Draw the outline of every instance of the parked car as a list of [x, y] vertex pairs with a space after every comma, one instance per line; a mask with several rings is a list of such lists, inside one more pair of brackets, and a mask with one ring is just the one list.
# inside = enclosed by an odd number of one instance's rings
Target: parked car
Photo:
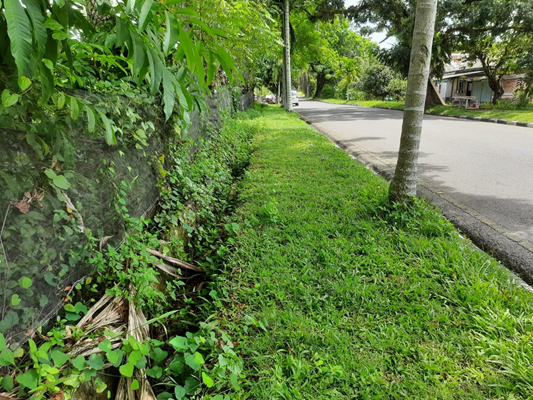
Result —
[[299, 99], [297, 93], [297, 91], [291, 91], [291, 101], [292, 105], [297, 106], [299, 106]]

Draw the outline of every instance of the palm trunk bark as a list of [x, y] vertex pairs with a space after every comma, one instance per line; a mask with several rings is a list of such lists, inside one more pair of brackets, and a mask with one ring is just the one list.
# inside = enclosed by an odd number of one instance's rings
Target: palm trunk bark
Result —
[[418, 0], [416, 9], [415, 24], [414, 28], [407, 89], [398, 161], [395, 171], [395, 175], [391, 184], [389, 197], [389, 201], [406, 201], [416, 195], [418, 168], [418, 157], [427, 88], [430, 66], [431, 54], [437, 6], [437, 0]]
[[285, 0], [284, 5], [284, 61], [285, 65], [284, 72], [284, 80], [285, 84], [284, 91], [284, 106], [287, 111], [292, 111], [291, 93], [291, 73], [290, 42], [290, 5], [289, 0]]

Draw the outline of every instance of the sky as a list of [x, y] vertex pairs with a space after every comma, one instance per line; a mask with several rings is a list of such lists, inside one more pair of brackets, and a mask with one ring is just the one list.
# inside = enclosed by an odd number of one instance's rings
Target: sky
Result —
[[[390, 48], [395, 43], [395, 39], [394, 38], [390, 38], [385, 41], [386, 42], [380, 43], [386, 38], [386, 34], [383, 32], [377, 32], [369, 36], [372, 41], [377, 42], [381, 48]], [[344, 2], [346, 7], [352, 6], [353, 5], [357, 5], [359, 2], [359, 0], [345, 0]]]

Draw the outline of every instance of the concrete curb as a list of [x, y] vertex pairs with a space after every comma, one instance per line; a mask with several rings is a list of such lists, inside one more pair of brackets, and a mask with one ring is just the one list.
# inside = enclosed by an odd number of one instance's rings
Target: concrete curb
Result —
[[[456, 200], [451, 196], [436, 189], [426, 182], [419, 178], [418, 184], [417, 197], [426, 199], [430, 204], [437, 206], [447, 219], [453, 223], [455, 227], [465, 234], [477, 247], [495, 257], [512, 271], [519, 275], [514, 277], [518, 284], [532, 291], [529, 285], [533, 285], [533, 243], [516, 236], [503, 227]], [[390, 182], [394, 175], [394, 166], [355, 143], [345, 144], [336, 133], [318, 123], [313, 123], [301, 115], [299, 116], [302, 120], [330, 139], [334, 144], [345, 151], [367, 168]]]
[[[480, 117], [469, 116], [463, 115], [450, 115], [427, 112], [425, 114], [427, 115], [443, 117], [461, 119], [472, 120], [480, 122], [485, 122], [501, 124], [530, 128], [533, 128], [533, 123], [529, 123], [499, 119]], [[388, 107], [379, 107], [375, 106], [369, 107], [353, 104], [339, 103], [331, 103], [321, 100], [317, 100], [324, 103], [348, 106], [381, 109], [399, 111], [403, 112], [403, 109], [400, 109]]]

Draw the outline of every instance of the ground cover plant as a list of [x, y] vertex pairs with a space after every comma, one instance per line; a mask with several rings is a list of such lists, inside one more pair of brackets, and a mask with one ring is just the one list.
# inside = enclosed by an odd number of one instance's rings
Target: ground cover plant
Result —
[[533, 397], [533, 354], [531, 347], [533, 324], [533, 294], [517, 285], [508, 272], [494, 260], [460, 237], [451, 224], [423, 201], [416, 201], [410, 206], [387, 203], [387, 183], [366, 169], [292, 114], [270, 105], [264, 113], [265, 128], [256, 137], [256, 151], [244, 178], [239, 211], [241, 230], [230, 258], [223, 296], [228, 303], [223, 314], [218, 316], [224, 329], [238, 342], [237, 351], [244, 356], [246, 377], [231, 397], [237, 399], [524, 399]]
[[[506, 109], [504, 105], [500, 108], [489, 106], [476, 110], [466, 110], [462, 108], [454, 107], [447, 105], [438, 105], [430, 108], [425, 111], [430, 114], [453, 116], [460, 116], [460, 115], [484, 118], [499, 119], [510, 121], [515, 121], [529, 123], [533, 123], [533, 111], [530, 109]], [[337, 99], [326, 99], [322, 101], [337, 104], [348, 104], [366, 107], [378, 107], [400, 109], [404, 109], [404, 103], [395, 101], [358, 101], [360, 100], [349, 101]]]
[[[243, 360], [234, 352], [232, 340], [209, 316], [220, 307], [216, 278], [239, 226], [231, 220], [236, 198], [236, 182], [242, 178], [253, 151], [251, 139], [258, 127], [255, 118], [259, 113], [255, 108], [243, 113], [237, 113], [234, 119], [226, 117], [222, 129], [216, 129], [204, 120], [202, 136], [193, 141], [184, 136], [172, 141], [159, 158], [151, 161], [158, 172], [160, 199], [157, 213], [150, 219], [130, 217], [127, 193], [131, 184], [123, 180], [117, 193], [116, 207], [127, 227], [122, 245], [116, 247], [108, 242], [89, 238], [89, 244], [78, 257], [92, 265], [93, 274], [77, 284], [75, 289], [63, 297], [64, 306], [54, 323], [28, 336], [27, 345], [21, 347], [10, 343], [0, 331], [0, 397], [68, 399], [82, 383], [92, 380], [98, 393], [109, 390], [108, 397], [115, 396], [114, 384], [105, 383], [99, 373], [111, 366], [115, 370], [103, 372], [121, 378], [115, 398], [171, 399], [206, 398], [229, 400], [223, 394], [231, 386], [237, 387]], [[29, 278], [21, 283], [28, 288], [33, 285]]]

